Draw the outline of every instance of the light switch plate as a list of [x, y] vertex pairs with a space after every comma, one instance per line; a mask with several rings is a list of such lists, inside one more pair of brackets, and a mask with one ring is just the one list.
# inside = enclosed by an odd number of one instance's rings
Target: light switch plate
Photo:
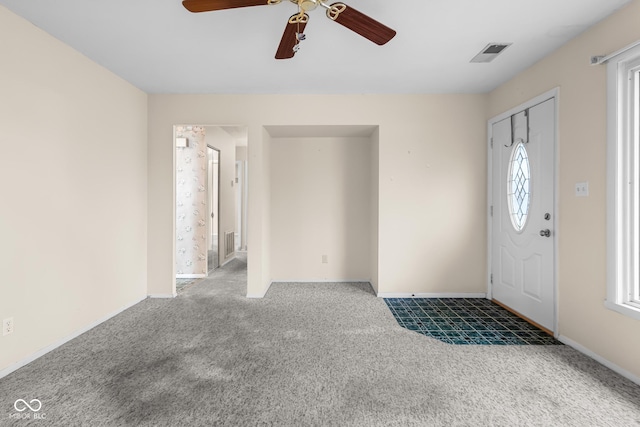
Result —
[[581, 183], [576, 183], [575, 188], [575, 193], [576, 197], [588, 197], [589, 195], [589, 183], [587, 182], [579, 182]]

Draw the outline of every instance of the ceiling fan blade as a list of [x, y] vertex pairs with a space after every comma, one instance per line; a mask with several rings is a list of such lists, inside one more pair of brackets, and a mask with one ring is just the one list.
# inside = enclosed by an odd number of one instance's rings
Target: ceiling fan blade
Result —
[[370, 17], [343, 3], [333, 3], [327, 10], [327, 16], [331, 19], [375, 43], [379, 45], [384, 45], [396, 35], [396, 31], [386, 26]]
[[303, 34], [309, 18], [308, 15], [304, 14], [304, 18], [301, 19], [301, 15], [297, 14], [291, 17], [287, 23], [279, 46], [275, 56], [276, 59], [289, 59], [294, 57], [295, 53], [294, 49], [298, 41], [297, 33]]
[[274, 1], [264, 0], [184, 0], [182, 3], [185, 8], [191, 12], [201, 12], [212, 11], [236, 8], [274, 4], [279, 3]]

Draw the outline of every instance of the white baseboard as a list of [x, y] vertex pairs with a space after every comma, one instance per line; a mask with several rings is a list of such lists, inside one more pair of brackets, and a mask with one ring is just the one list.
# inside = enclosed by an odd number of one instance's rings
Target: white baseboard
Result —
[[208, 276], [205, 274], [176, 274], [176, 279], [194, 279], [205, 278]]
[[269, 290], [271, 286], [274, 282], [272, 280], [266, 288], [262, 293], [253, 294], [249, 294], [249, 292], [246, 297], [250, 299], [260, 299], [265, 297]]
[[0, 379], [21, 368], [77, 337], [132, 307], [144, 300], [147, 297], [144, 297], [99, 319], [63, 338], [44, 348], [3, 369], [0, 372]]
[[301, 280], [293, 279], [286, 279], [284, 280], [274, 280], [273, 283], [369, 283], [372, 281], [369, 279], [299, 279]]
[[169, 299], [177, 297], [177, 293], [172, 293], [174, 294], [152, 294], [148, 295], [148, 298], [157, 299]]
[[218, 267], [222, 267], [224, 266], [236, 258], [236, 252], [234, 252], [229, 256], [230, 257], [224, 260], [224, 262]]
[[569, 346], [591, 358], [608, 368], [633, 382], [640, 385], [640, 377], [639, 377], [597, 354], [578, 343], [563, 335], [559, 335], [557, 339], [561, 342]]
[[264, 291], [264, 292], [257, 294], [247, 294], [247, 298], [256, 299], [264, 298], [273, 283], [288, 283], [286, 284], [295, 283], [309, 284], [314, 283], [367, 283], [371, 286], [370, 280], [366, 279], [358, 280], [310, 280], [292, 280], [282, 281], [280, 280], [272, 281]]
[[486, 299], [487, 296], [486, 293], [404, 293], [382, 292], [378, 292], [377, 296], [381, 298], [477, 298]]

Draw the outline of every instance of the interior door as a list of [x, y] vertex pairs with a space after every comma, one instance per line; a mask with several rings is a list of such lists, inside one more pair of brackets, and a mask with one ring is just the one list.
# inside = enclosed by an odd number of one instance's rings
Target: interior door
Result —
[[555, 202], [554, 186], [555, 178], [555, 99], [550, 99], [492, 125], [492, 249], [491, 253], [492, 297], [512, 309], [549, 330], [554, 332], [555, 320], [554, 242]]

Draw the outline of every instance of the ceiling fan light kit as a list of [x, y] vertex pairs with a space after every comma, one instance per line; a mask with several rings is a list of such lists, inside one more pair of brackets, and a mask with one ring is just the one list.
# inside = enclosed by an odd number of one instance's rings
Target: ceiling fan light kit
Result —
[[[326, 14], [329, 19], [338, 23], [367, 39], [379, 45], [384, 45], [396, 35], [395, 31], [361, 12], [341, 2], [334, 3], [330, 5], [321, 0], [288, 0], [298, 6], [298, 13], [289, 18], [275, 56], [276, 59], [291, 59], [300, 48], [300, 42], [305, 39], [304, 30], [310, 18], [307, 12], [312, 11], [319, 6], [326, 9]], [[283, 0], [183, 0], [182, 4], [188, 10], [195, 13], [247, 7], [279, 4]]]

